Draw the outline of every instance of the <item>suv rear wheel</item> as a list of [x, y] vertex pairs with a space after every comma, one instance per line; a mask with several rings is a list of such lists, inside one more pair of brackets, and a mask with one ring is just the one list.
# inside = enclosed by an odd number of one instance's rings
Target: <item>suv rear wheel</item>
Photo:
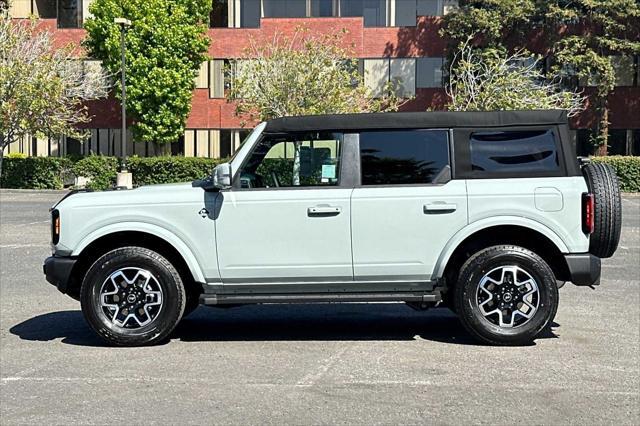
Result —
[[461, 269], [454, 296], [456, 311], [463, 325], [473, 336], [486, 343], [497, 345], [517, 345], [530, 344], [539, 333], [550, 325], [556, 314], [558, 305], [558, 291], [554, 274], [546, 262], [532, 251], [518, 246], [502, 245], [483, 249], [468, 259]]
[[113, 250], [100, 257], [90, 268], [84, 278], [81, 289], [81, 304], [84, 317], [97, 334], [110, 343], [121, 346], [138, 346], [158, 343], [167, 337], [182, 317], [185, 307], [185, 291], [180, 275], [171, 263], [161, 255], [149, 249], [138, 247], [126, 247]]

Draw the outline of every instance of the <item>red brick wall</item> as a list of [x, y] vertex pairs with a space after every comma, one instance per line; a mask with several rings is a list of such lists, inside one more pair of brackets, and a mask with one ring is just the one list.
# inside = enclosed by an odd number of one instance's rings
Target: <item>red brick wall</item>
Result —
[[[335, 34], [347, 29], [342, 37], [346, 47], [352, 51], [353, 56], [361, 58], [394, 57], [445, 56], [446, 41], [437, 34], [442, 21], [440, 17], [418, 17], [416, 27], [364, 27], [362, 18], [263, 18], [259, 29], [212, 28], [208, 31], [211, 41], [209, 55], [213, 58], [225, 58], [246, 57], [252, 40], [256, 43], [271, 42], [277, 34], [284, 38], [292, 36], [298, 28], [304, 27], [310, 35]], [[192, 110], [187, 122], [187, 128], [238, 128], [248, 120], [236, 117], [234, 105], [223, 99], [209, 99], [207, 89], [194, 89]], [[609, 97], [611, 128], [640, 128], [640, 88], [617, 88]], [[85, 127], [96, 128], [117, 128], [120, 124], [120, 109], [116, 100], [112, 97], [87, 104], [94, 120]], [[444, 89], [417, 89], [415, 98], [402, 106], [401, 111], [422, 111], [429, 108], [442, 109], [447, 104]], [[83, 53], [80, 44], [86, 32], [81, 29], [56, 29], [56, 20], [42, 20], [40, 24], [43, 28], [53, 32], [55, 36], [55, 47], [70, 45], [78, 46], [78, 54]], [[592, 110], [587, 110], [571, 122], [574, 127], [585, 128], [595, 126], [595, 118]], [[531, 41], [533, 50], [542, 50], [536, 44], [540, 35], [532, 34]], [[247, 121], [246, 126], [254, 124]]]

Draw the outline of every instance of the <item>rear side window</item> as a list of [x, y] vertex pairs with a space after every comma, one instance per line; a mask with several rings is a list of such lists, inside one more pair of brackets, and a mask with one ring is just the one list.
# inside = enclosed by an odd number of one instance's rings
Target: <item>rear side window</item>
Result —
[[521, 173], [556, 172], [560, 170], [560, 163], [557, 146], [553, 131], [549, 130], [519, 130], [517, 131], [505, 131], [475, 132], [470, 135], [470, 155], [472, 171], [478, 171], [492, 173]]
[[449, 164], [449, 151], [448, 132], [444, 130], [404, 130], [402, 131], [383, 131], [361, 132], [360, 137], [361, 174], [362, 185], [392, 185], [415, 184], [430, 184]]

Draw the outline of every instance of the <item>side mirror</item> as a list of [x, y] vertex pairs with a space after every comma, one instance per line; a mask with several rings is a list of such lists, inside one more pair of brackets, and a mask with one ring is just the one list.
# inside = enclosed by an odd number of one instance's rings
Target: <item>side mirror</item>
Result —
[[232, 172], [230, 163], [221, 163], [214, 168], [213, 175], [213, 186], [217, 189], [229, 189], [232, 185], [231, 181], [232, 177]]

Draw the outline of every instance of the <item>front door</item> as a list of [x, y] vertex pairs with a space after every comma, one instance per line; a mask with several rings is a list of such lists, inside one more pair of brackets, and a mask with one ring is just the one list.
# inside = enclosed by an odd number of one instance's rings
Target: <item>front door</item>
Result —
[[353, 281], [350, 224], [350, 196], [353, 188], [340, 187], [340, 161], [343, 139], [340, 133], [317, 133], [263, 135], [235, 176], [233, 189], [221, 192], [216, 215], [216, 240], [220, 273], [223, 284], [253, 285], [282, 284], [285, 292], [288, 284]]
[[[355, 281], [402, 282], [420, 285], [430, 280], [437, 261], [450, 237], [467, 224], [467, 198], [465, 180], [451, 180], [450, 152], [448, 130], [400, 130], [362, 132], [359, 137], [361, 164], [361, 185], [355, 189], [352, 198], [352, 222], [354, 274]], [[401, 288], [394, 284], [388, 288]]]

